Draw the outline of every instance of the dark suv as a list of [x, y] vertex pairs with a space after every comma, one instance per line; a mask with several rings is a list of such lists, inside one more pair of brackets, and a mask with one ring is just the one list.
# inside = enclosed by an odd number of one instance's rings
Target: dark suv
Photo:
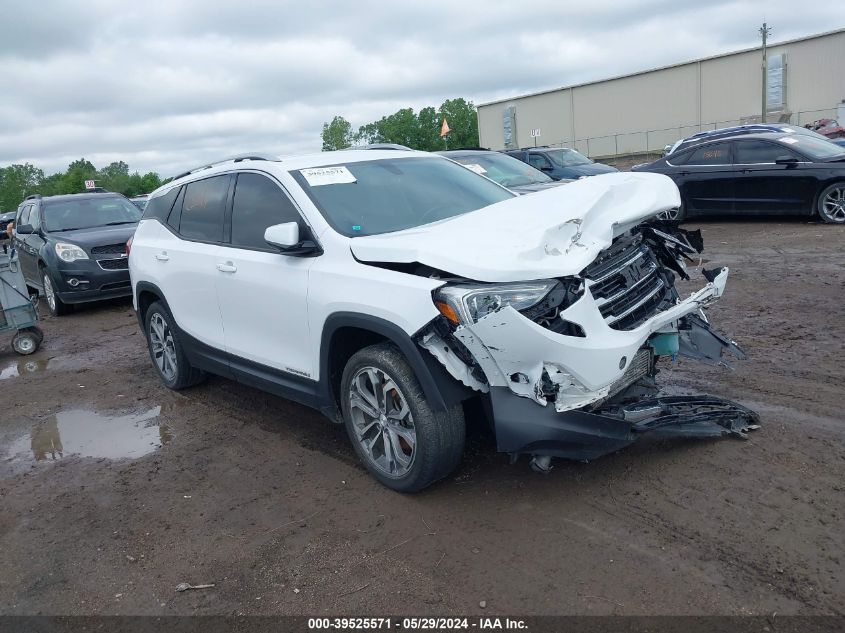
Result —
[[541, 171], [555, 180], [576, 180], [584, 177], [619, 171], [616, 168], [595, 162], [571, 148], [564, 148], [537, 147], [539, 148], [524, 148], [517, 150], [506, 150], [506, 154], [522, 161]]
[[14, 241], [27, 285], [37, 290], [45, 297], [52, 314], [57, 316], [67, 313], [73, 304], [132, 295], [127, 263], [126, 242], [133, 234], [142, 212], [121, 194], [106, 192], [98, 192], [44, 197], [36, 194], [27, 197], [17, 209]]

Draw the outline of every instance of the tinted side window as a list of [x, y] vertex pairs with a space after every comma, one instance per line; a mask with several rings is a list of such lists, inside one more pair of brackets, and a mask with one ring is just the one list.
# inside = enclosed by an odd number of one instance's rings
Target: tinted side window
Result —
[[41, 209], [36, 205], [32, 205], [30, 208], [29, 223], [33, 228], [35, 230], [40, 228], [41, 224]]
[[28, 224], [29, 216], [32, 208], [32, 204], [24, 206], [22, 210], [19, 215], [17, 224], [20, 225]]
[[185, 191], [185, 186], [183, 186], [178, 189], [179, 192], [171, 211], [167, 218], [167, 223], [173, 230], [178, 232]]
[[534, 167], [538, 169], [547, 168], [551, 167], [551, 165], [547, 158], [539, 154], [529, 154], [529, 164]]
[[786, 156], [798, 158], [795, 154], [788, 149], [779, 145], [757, 140], [735, 141], [735, 164], [742, 164], [775, 163], [776, 158]]
[[144, 210], [143, 219], [154, 218], [162, 222], [166, 221], [176, 197], [179, 193], [180, 187], [174, 187], [169, 191], [150, 200]]
[[300, 215], [291, 201], [275, 183], [268, 178], [257, 174], [243, 173], [238, 176], [233, 203], [231, 242], [233, 246], [271, 250], [264, 239], [265, 229], [270, 226], [288, 222], [299, 222], [301, 227]]
[[730, 163], [730, 143], [718, 143], [709, 145], [693, 150], [685, 164], [690, 165], [724, 165]]
[[223, 231], [224, 213], [230, 178], [228, 174], [186, 184], [179, 225], [179, 231], [181, 235], [189, 239], [213, 242], [223, 242]]

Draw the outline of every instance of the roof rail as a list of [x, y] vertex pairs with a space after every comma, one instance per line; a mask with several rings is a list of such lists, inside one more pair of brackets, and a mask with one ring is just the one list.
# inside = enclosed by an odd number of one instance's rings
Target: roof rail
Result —
[[203, 170], [228, 162], [241, 162], [247, 160], [281, 162], [279, 157], [267, 154], [255, 153], [247, 153], [228, 157], [188, 170], [173, 177], [172, 180], [176, 180], [183, 177], [194, 173]]
[[400, 144], [390, 143], [373, 143], [363, 145], [353, 146], [345, 149], [352, 150], [392, 150], [415, 151], [411, 148]]
[[42, 198], [42, 195], [40, 194], [32, 194], [28, 196], [26, 196], [24, 200], [38, 199]]

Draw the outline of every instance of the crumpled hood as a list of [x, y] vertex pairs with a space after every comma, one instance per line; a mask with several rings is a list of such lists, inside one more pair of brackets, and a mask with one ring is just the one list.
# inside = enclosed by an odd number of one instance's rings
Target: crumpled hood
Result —
[[520, 195], [530, 193], [541, 191], [563, 185], [570, 183], [572, 179], [564, 179], [560, 180], [548, 182], [535, 183], [524, 185], [510, 186], [506, 187], [511, 191]]
[[463, 215], [412, 229], [379, 235], [357, 237], [350, 240], [353, 256], [362, 262], [410, 263], [417, 262], [461, 277], [484, 282], [523, 281], [573, 275], [577, 274], [593, 261], [601, 250], [607, 248], [615, 237], [655, 214], [681, 205], [679, 192], [672, 180], [662, 174], [618, 172], [582, 180], [529, 195], [516, 197]]

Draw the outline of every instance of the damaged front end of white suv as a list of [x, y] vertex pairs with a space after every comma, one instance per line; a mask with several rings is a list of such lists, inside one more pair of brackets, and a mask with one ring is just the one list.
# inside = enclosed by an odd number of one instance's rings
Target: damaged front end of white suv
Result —
[[424, 234], [397, 236], [389, 243], [378, 239], [356, 243], [355, 256], [366, 261], [393, 261], [419, 267], [419, 273], [444, 281], [432, 294], [440, 315], [419, 332], [415, 339], [462, 385], [488, 398], [499, 451], [532, 456], [535, 469], [547, 470], [550, 456], [587, 460], [618, 450], [647, 431], [702, 437], [743, 434], [757, 426], [758, 415], [740, 405], [710, 396], [661, 396], [655, 379], [659, 357], [685, 356], [721, 365], [723, 350], [745, 358], [737, 345], [710, 328], [703, 310], [724, 293], [729, 269], [702, 270], [703, 288], [681, 298], [674, 284], [676, 276], [688, 279], [687, 267], [702, 249], [701, 235], [648, 220], [679, 203], [677, 188], [667, 179], [644, 174], [613, 174], [511, 201], [432, 227]]

